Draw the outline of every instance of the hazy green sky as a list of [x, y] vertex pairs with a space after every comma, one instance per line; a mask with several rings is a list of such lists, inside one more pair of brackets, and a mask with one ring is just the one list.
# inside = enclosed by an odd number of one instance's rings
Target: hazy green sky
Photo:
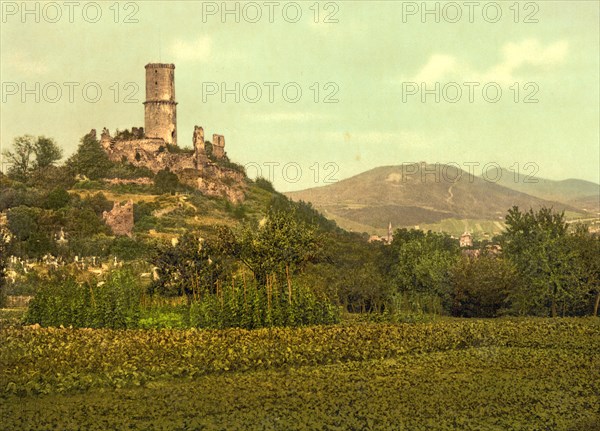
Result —
[[[14, 137], [24, 134], [52, 136], [71, 154], [80, 138], [91, 129], [143, 127], [144, 65], [150, 62], [175, 62], [179, 146], [191, 145], [194, 124], [203, 126], [207, 135], [224, 134], [229, 157], [238, 163], [260, 165], [265, 177], [274, 163], [274, 184], [283, 191], [323, 185], [326, 176], [339, 167], [332, 179], [342, 179], [377, 166], [419, 161], [464, 164], [473, 162], [483, 165], [492, 161], [506, 167], [536, 163], [539, 176], [553, 179], [578, 178], [599, 182], [600, 162], [599, 125], [599, 1], [480, 2], [471, 9], [465, 2], [426, 2], [431, 13], [423, 15], [423, 3], [394, 1], [282, 2], [226, 3], [231, 13], [222, 17], [223, 2], [173, 2], [80, 2], [72, 7], [60, 2], [28, 2], [30, 13], [23, 15], [22, 2], [2, 2], [1, 47], [2, 94], [0, 140], [3, 148], [9, 148]], [[423, 103], [421, 88], [432, 90]], [[223, 86], [232, 91], [222, 101]], [[129, 93], [137, 103], [124, 103]]]

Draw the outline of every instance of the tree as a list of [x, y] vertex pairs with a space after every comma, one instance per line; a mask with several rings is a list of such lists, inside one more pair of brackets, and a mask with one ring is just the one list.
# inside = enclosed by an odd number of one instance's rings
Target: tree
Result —
[[153, 282], [149, 289], [151, 293], [156, 293], [169, 296], [179, 296], [186, 295], [189, 304], [194, 297], [198, 297], [206, 293], [213, 293], [217, 282], [223, 274], [224, 269], [221, 264], [220, 255], [211, 243], [191, 234], [185, 234], [179, 240], [176, 245], [159, 248], [154, 253], [150, 260], [157, 268], [159, 278]]
[[180, 187], [180, 183], [178, 178], [176, 174], [170, 171], [168, 167], [156, 173], [154, 180], [154, 184], [159, 193], [169, 193], [174, 194]]
[[67, 161], [67, 165], [72, 172], [76, 175], [82, 175], [92, 180], [103, 178], [113, 165], [105, 152], [102, 148], [100, 143], [96, 138], [95, 132], [90, 132], [82, 138], [76, 153], [71, 156]]
[[523, 291], [513, 293], [513, 303], [521, 313], [547, 314], [548, 310], [552, 316], [557, 316], [559, 307], [565, 312], [581, 303], [583, 293], [578, 275], [577, 254], [572, 241], [568, 234], [568, 226], [564, 218], [564, 213], [557, 213], [547, 208], [542, 208], [536, 212], [531, 209], [523, 214], [515, 205], [506, 216], [507, 229], [500, 237], [504, 255], [513, 263], [524, 280]]
[[99, 192], [92, 195], [89, 195], [83, 199], [80, 203], [80, 208], [88, 208], [92, 210], [97, 215], [101, 217], [104, 211], [110, 211], [113, 207], [113, 202], [108, 200], [103, 192]]
[[33, 161], [32, 158], [35, 153], [35, 146], [34, 137], [30, 135], [24, 135], [14, 139], [13, 144], [13, 151], [5, 151], [3, 154], [8, 160], [11, 165], [8, 172], [9, 177], [22, 182], [26, 181], [32, 166]]
[[30, 236], [38, 230], [38, 219], [41, 212], [40, 209], [23, 206], [19, 206], [10, 209], [7, 214], [8, 228], [17, 241], [22, 241], [27, 240]]
[[477, 258], [462, 257], [451, 271], [450, 276], [452, 287], [452, 315], [466, 317], [496, 317], [502, 309], [509, 309], [509, 300], [511, 292], [517, 289], [520, 283], [518, 274], [514, 266], [506, 260], [489, 254], [485, 254]]
[[592, 312], [592, 316], [597, 316], [600, 305], [600, 257], [600, 236], [590, 234], [586, 225], [577, 225], [573, 237], [573, 246], [577, 254], [577, 259], [579, 264], [580, 278], [583, 288], [588, 290], [593, 301]]
[[5, 151], [4, 155], [12, 165], [9, 171], [9, 175], [16, 180], [24, 182], [28, 179], [32, 171], [44, 169], [54, 165], [62, 156], [62, 150], [53, 139], [42, 136], [35, 137], [30, 135], [24, 135], [14, 139], [13, 146], [13, 151]]
[[457, 242], [445, 234], [434, 233], [430, 231], [426, 233], [418, 230], [399, 229], [394, 234], [394, 238], [390, 248], [391, 258], [391, 274], [399, 291], [414, 294], [437, 297], [448, 306], [450, 305], [450, 284], [449, 279], [450, 271], [459, 258], [459, 247]]
[[50, 192], [46, 197], [45, 208], [56, 210], [64, 207], [68, 205], [70, 201], [70, 195], [65, 189], [61, 188], [56, 188]]
[[316, 261], [321, 253], [321, 241], [315, 227], [302, 222], [297, 219], [293, 211], [278, 211], [270, 210], [265, 217], [257, 225], [251, 224], [245, 226], [241, 236], [239, 258], [253, 273], [256, 278], [261, 284], [265, 283], [268, 275], [275, 274], [289, 280], [291, 274], [303, 268], [307, 263]]
[[97, 214], [89, 207], [84, 207], [80, 209], [76, 208], [69, 208], [65, 215], [65, 228], [72, 236], [79, 237], [90, 237], [97, 234], [105, 234], [109, 233], [109, 228]]
[[35, 161], [33, 165], [33, 169], [43, 169], [53, 165], [62, 158], [63, 152], [61, 148], [56, 143], [52, 138], [47, 138], [40, 135], [34, 145]]
[[369, 243], [358, 234], [346, 232], [329, 232], [322, 235], [323, 241], [322, 252], [316, 263], [309, 263], [299, 276], [300, 283], [311, 287], [311, 290], [321, 296], [325, 296], [344, 307], [349, 312], [363, 312], [367, 313], [384, 311], [389, 305], [392, 295], [392, 284], [389, 276], [388, 263], [385, 253], [389, 247], [376, 243]]

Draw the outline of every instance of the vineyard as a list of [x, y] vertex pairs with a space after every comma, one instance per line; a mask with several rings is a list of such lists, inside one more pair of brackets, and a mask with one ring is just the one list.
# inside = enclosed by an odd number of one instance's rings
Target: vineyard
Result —
[[422, 430], [597, 430], [600, 417], [600, 323], [595, 319], [552, 319], [445, 320], [418, 324], [357, 324], [295, 328], [204, 330], [122, 330], [21, 327], [13, 324], [0, 329], [0, 420], [6, 430], [83, 429], [87, 430], [126, 429], [152, 430], [235, 429]]

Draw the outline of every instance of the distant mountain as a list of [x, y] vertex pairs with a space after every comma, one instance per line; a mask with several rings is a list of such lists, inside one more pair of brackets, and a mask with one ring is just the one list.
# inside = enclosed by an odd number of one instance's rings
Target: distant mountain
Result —
[[[600, 212], [600, 184], [596, 184], [592, 182], [576, 179], [569, 179], [558, 181], [549, 180], [535, 176], [529, 176], [517, 173], [503, 168], [497, 182], [495, 183], [542, 199], [564, 203], [580, 209], [584, 209], [588, 212], [596, 213]], [[497, 172], [491, 172], [488, 176], [493, 178]]]
[[379, 167], [327, 186], [286, 193], [292, 200], [302, 200], [310, 202], [328, 217], [334, 219], [342, 227], [356, 231], [381, 232], [391, 222], [394, 227], [411, 227], [417, 225], [438, 223], [446, 219], [464, 219], [502, 221], [511, 206], [516, 205], [523, 209], [536, 208], [544, 206], [577, 213], [582, 212], [571, 205], [540, 198], [473, 176], [455, 167], [447, 165], [429, 165], [422, 164]]

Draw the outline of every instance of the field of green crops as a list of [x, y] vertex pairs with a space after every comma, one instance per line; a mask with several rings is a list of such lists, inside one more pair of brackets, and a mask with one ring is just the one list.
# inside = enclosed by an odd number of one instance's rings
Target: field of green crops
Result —
[[447, 320], [431, 323], [407, 324], [359, 324], [283, 329], [201, 331], [197, 330], [106, 330], [25, 328], [14, 325], [0, 327], [0, 429], [5, 430], [425, 430], [600, 430], [600, 319], [499, 319], [495, 320]]

